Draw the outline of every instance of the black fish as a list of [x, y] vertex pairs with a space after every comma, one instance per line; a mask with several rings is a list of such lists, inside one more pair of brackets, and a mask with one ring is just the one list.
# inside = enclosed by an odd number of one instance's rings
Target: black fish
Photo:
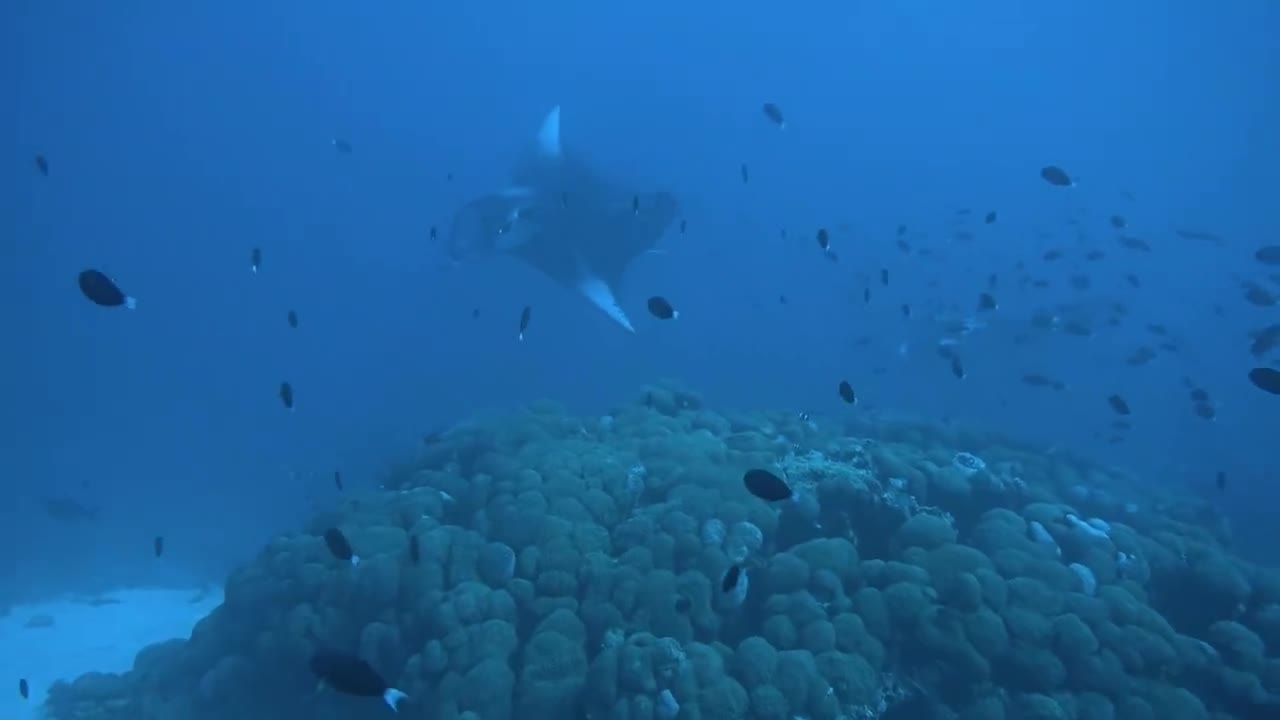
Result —
[[1224, 471], [1217, 471], [1215, 479], [1216, 488], [1221, 492], [1225, 490], [1227, 479]]
[[856, 404], [857, 398], [854, 390], [848, 381], [843, 380], [839, 383], [838, 390], [839, 395], [847, 404]]
[[786, 123], [782, 112], [779, 106], [773, 103], [763, 103], [762, 110], [764, 115], [780, 129], [785, 129]]
[[1117, 414], [1126, 416], [1131, 414], [1131, 409], [1125, 400], [1119, 395], [1113, 394], [1107, 398], [1107, 401], [1112, 410]]
[[889, 274], [888, 269], [882, 268], [880, 272], [880, 279], [883, 286], [888, 286], [889, 282]]
[[473, 308], [471, 315], [473, 320], [479, 319], [481, 312], [479, 308]]
[[310, 659], [309, 668], [327, 686], [341, 693], [362, 697], [380, 697], [395, 711], [399, 702], [409, 697], [403, 692], [389, 686], [375, 670], [365, 661], [353, 655], [336, 651], [320, 650]]
[[260, 248], [253, 248], [251, 252], [251, 272], [257, 275], [262, 259], [262, 254]]
[[687, 219], [681, 219], [679, 226], [679, 232], [682, 236], [686, 233], [687, 227]]
[[740, 173], [742, 181], [745, 184], [749, 182], [749, 172], [748, 167], [744, 162], [740, 168]]
[[638, 215], [640, 210], [640, 201], [638, 195], [633, 195], [632, 209], [634, 214]]
[[1151, 252], [1152, 248], [1148, 242], [1140, 238], [1126, 235], [1123, 235], [1117, 238], [1117, 243], [1128, 249], [1144, 252]]
[[992, 311], [998, 309], [998, 303], [992, 294], [984, 292], [978, 296], [977, 309], [979, 311]]
[[34, 156], [34, 162], [38, 171], [43, 176], [47, 177], [49, 174], [49, 165], [46, 157], [40, 153]]
[[291, 328], [298, 328], [298, 316], [295, 310], [289, 310], [287, 316], [287, 322]]
[[25, 700], [29, 698], [29, 684], [26, 678], [20, 678], [18, 682], [18, 690], [21, 697]]
[[420, 564], [421, 554], [418, 535], [409, 535], [409, 548], [410, 558], [413, 564], [416, 565]]
[[817, 231], [816, 240], [819, 246], [824, 253], [830, 253], [830, 239], [828, 230], [825, 228], [821, 228]]
[[1125, 217], [1118, 215], [1110, 215], [1109, 221], [1112, 227], [1118, 229], [1126, 229], [1128, 224]]
[[784, 305], [788, 304], [789, 301], [787, 296], [784, 294], [780, 294], [778, 297], [779, 304]]
[[911, 314], [911, 309], [909, 304], [903, 304], [901, 307], [902, 314], [905, 318], [909, 318]]
[[438, 237], [438, 231], [437, 226], [433, 225], [429, 229], [429, 241], [433, 242], [437, 241]]
[[1035, 387], [1051, 387], [1056, 390], [1060, 391], [1065, 389], [1065, 384], [1060, 381], [1038, 374], [1027, 374], [1022, 377], [1022, 383]]
[[900, 238], [904, 236], [907, 232], [908, 228], [905, 224], [899, 224], [896, 229], [896, 236]]
[[727, 569], [721, 581], [721, 590], [725, 593], [731, 593], [738, 585], [742, 572], [742, 568], [739, 564], [734, 564]]
[[774, 502], [791, 499], [795, 496], [786, 482], [772, 473], [766, 470], [755, 468], [745, 472], [743, 478], [744, 485], [751, 494], [759, 498], [770, 502]]
[[952, 355], [950, 358], [950, 367], [953, 375], [958, 379], [964, 380], [966, 375], [963, 365], [958, 356]]
[[158, 558], [162, 556], [164, 549], [164, 540], [163, 536], [155, 536], [153, 543], [153, 548], [155, 557]]
[[522, 311], [519, 324], [518, 339], [520, 340], [524, 340], [524, 335], [529, 326], [531, 315], [531, 306], [525, 306]]
[[1126, 274], [1125, 278], [1127, 283], [1132, 287], [1136, 289], [1141, 288], [1141, 281], [1136, 275], [1132, 274]]
[[996, 221], [998, 216], [997, 211], [992, 210], [986, 213], [984, 217], [984, 224], [994, 224]]
[[871, 292], [869, 287], [864, 288], [863, 298], [865, 303], [869, 303], [871, 299]]
[[334, 480], [335, 486], [338, 491], [343, 491], [344, 487], [340, 471], [334, 471]]
[[1073, 186], [1074, 183], [1066, 171], [1057, 166], [1049, 165], [1040, 169], [1040, 177], [1050, 184], [1055, 186], [1066, 187]]
[[341, 154], [350, 154], [352, 151], [352, 146], [347, 140], [340, 138], [333, 138], [331, 142], [336, 151]]
[[290, 383], [286, 381], [280, 384], [279, 391], [279, 396], [281, 401], [286, 408], [292, 411], [294, 408], [294, 395], [292, 387]]
[[1195, 402], [1192, 407], [1193, 413], [1198, 417], [1205, 420], [1214, 420], [1216, 417], [1216, 406], [1210, 402]]
[[1255, 260], [1264, 265], [1271, 266], [1280, 266], [1280, 245], [1271, 245], [1262, 247], [1255, 251], [1254, 256]]
[[99, 306], [108, 307], [116, 307], [123, 306], [131, 310], [136, 308], [136, 300], [122, 292], [112, 280], [100, 271], [92, 269], [88, 269], [79, 273], [78, 280], [79, 288], [85, 297]]
[[333, 556], [337, 559], [350, 562], [353, 566], [359, 564], [359, 556], [354, 554], [352, 547], [343, 533], [337, 528], [330, 528], [325, 531], [323, 537], [326, 545]]
[[650, 313], [655, 317], [659, 319], [666, 320], [678, 318], [679, 314], [667, 300], [660, 296], [651, 296], [647, 302], [647, 307]]
[[1248, 378], [1254, 386], [1268, 393], [1275, 395], [1280, 395], [1280, 372], [1273, 368], [1267, 367], [1257, 367], [1249, 371]]

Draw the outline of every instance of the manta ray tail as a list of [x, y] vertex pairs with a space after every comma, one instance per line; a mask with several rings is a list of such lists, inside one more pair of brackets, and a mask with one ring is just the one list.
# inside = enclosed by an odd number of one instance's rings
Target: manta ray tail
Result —
[[629, 319], [618, 303], [610, 285], [604, 280], [583, 267], [582, 278], [579, 283], [579, 290], [590, 302], [603, 311], [616, 322], [630, 332], [636, 332]]

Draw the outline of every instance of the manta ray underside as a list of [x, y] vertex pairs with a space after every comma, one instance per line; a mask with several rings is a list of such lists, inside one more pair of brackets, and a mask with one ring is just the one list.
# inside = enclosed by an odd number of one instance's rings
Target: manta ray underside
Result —
[[582, 160], [564, 151], [560, 141], [560, 107], [554, 108], [543, 121], [534, 150], [513, 172], [511, 185], [501, 191], [477, 197], [456, 212], [451, 226], [450, 253], [456, 261], [503, 252], [524, 261], [561, 285], [578, 292], [623, 327], [634, 332], [632, 324], [614, 294], [631, 262], [655, 247], [677, 215], [677, 204], [673, 196], [664, 192], [636, 194], [615, 186], [588, 168]]

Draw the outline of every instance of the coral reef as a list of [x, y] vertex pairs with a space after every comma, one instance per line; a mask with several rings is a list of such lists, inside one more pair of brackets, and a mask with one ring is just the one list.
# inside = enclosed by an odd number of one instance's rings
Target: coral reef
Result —
[[[1163, 495], [1152, 484], [1062, 453], [1046, 455], [1012, 441], [923, 424], [840, 422], [785, 412], [720, 414], [677, 383], [646, 387], [638, 400], [598, 419], [575, 419], [552, 404], [538, 404], [504, 419], [460, 426], [386, 480], [383, 490], [347, 500], [316, 518], [307, 531], [278, 538], [226, 581], [226, 602], [198, 625], [189, 639], [146, 648], [123, 676], [92, 674], [54, 688], [45, 710], [51, 720], [367, 717], [382, 709], [316, 688], [305, 667], [319, 646], [349, 647], [410, 696], [402, 711], [439, 720], [508, 720], [515, 717], [604, 720], [869, 720], [882, 717], [975, 720], [1257, 720], [1280, 717], [1280, 573], [1233, 558], [1225, 544], [1225, 524], [1190, 499]], [[743, 490], [742, 471], [770, 467], [794, 485], [797, 501], [769, 505]], [[339, 526], [363, 561], [355, 568], [330, 556], [320, 535]], [[742, 598], [723, 593], [720, 578], [735, 563], [752, 579]]]

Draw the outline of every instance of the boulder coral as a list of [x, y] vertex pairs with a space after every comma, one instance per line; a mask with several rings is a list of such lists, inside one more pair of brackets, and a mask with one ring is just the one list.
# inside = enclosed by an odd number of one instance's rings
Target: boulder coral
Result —
[[[53, 688], [44, 712], [50, 720], [218, 719], [299, 715], [331, 720], [377, 711], [355, 699], [317, 691], [306, 662], [318, 647], [346, 647], [411, 696], [402, 712], [442, 720], [545, 718], [604, 720], [870, 720], [883, 717], [987, 720], [1272, 720], [1280, 715], [1280, 575], [1232, 555], [1219, 520], [1170, 489], [1066, 453], [1047, 455], [1008, 439], [921, 422], [798, 418], [795, 412], [716, 412], [689, 389], [664, 381], [602, 417], [578, 418], [551, 404], [539, 403], [505, 417], [461, 424], [384, 480], [380, 490], [354, 494], [319, 513], [304, 531], [278, 537], [226, 580], [225, 601], [184, 639], [146, 648], [123, 675], [89, 674]], [[767, 503], [745, 492], [741, 473], [751, 467], [771, 467], [797, 489], [804, 502]], [[363, 561], [356, 567], [330, 557], [319, 535], [340, 526]], [[725, 592], [721, 580], [731, 566], [750, 579], [741, 598]]]

